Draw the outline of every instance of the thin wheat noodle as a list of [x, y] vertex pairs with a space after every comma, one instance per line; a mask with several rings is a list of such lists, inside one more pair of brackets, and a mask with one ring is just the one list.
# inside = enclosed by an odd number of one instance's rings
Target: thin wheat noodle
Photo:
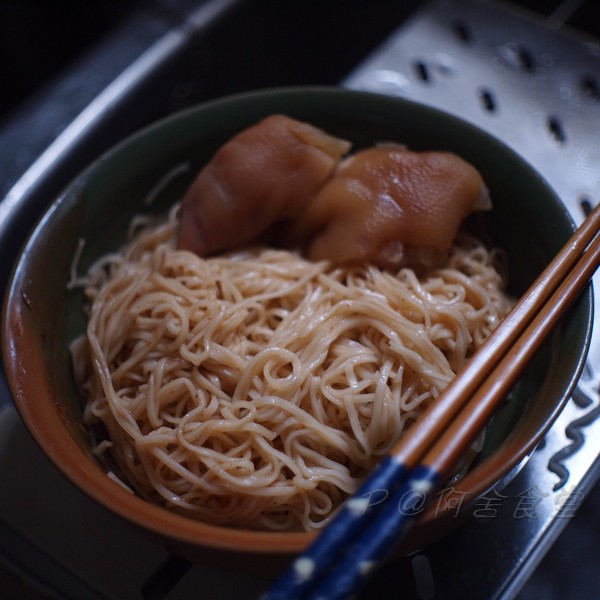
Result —
[[102, 423], [107, 434], [98, 440], [97, 453], [104, 455], [127, 484], [143, 497], [185, 515], [217, 524], [275, 530], [319, 528], [440, 391], [510, 308], [496, 254], [476, 239], [464, 236], [455, 243], [445, 266], [420, 276], [408, 268], [393, 274], [368, 265], [333, 266], [326, 262], [312, 263], [289, 251], [255, 247], [207, 260], [174, 248], [178, 214], [175, 209], [165, 222], [138, 230], [123, 251], [105, 256], [94, 264], [85, 277], [73, 277], [74, 285], [83, 285], [90, 304], [87, 331], [73, 346], [76, 375], [86, 397], [84, 420], [90, 427]]

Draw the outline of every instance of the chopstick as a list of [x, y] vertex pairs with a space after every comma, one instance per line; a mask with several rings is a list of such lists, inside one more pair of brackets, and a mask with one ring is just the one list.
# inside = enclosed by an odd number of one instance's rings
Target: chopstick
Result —
[[366, 583], [378, 565], [391, 551], [413, 524], [437, 488], [451, 473], [456, 464], [488, 421], [544, 340], [589, 282], [600, 263], [600, 204], [591, 213], [467, 364], [394, 447], [391, 452], [364, 482], [361, 487], [340, 509], [335, 517], [308, 549], [298, 557], [266, 594], [266, 600], [341, 599], [355, 595]]

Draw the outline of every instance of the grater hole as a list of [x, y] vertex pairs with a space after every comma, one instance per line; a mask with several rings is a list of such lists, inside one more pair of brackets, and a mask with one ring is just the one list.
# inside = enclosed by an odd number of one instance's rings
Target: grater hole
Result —
[[467, 23], [461, 20], [456, 20], [452, 22], [452, 29], [456, 37], [461, 41], [465, 43], [470, 43], [473, 39], [470, 27], [467, 24]]
[[500, 47], [500, 53], [506, 62], [515, 68], [520, 69], [528, 73], [533, 73], [535, 69], [535, 60], [533, 54], [524, 46], [522, 44], [510, 42]]
[[430, 71], [426, 63], [421, 60], [416, 60], [413, 65], [415, 72], [418, 78], [425, 83], [429, 83], [431, 79]]
[[595, 79], [591, 75], [587, 75], [582, 78], [581, 82], [581, 86], [584, 93], [587, 98], [592, 100], [596, 102], [600, 100], [600, 89]]
[[479, 92], [480, 99], [483, 107], [486, 111], [491, 112], [495, 112], [497, 109], [497, 103], [494, 95], [491, 90], [486, 88], [482, 88]]
[[165, 560], [150, 576], [143, 584], [141, 592], [143, 600], [164, 600], [172, 591], [192, 566], [191, 562], [177, 555], [170, 555]]
[[417, 597], [421, 600], [433, 600], [436, 596], [436, 589], [430, 561], [425, 555], [417, 555], [412, 559], [411, 564], [417, 590]]
[[523, 69], [528, 72], [533, 72], [535, 68], [535, 62], [533, 56], [530, 51], [520, 44], [518, 44], [516, 49], [520, 64]]
[[549, 131], [551, 135], [555, 140], [561, 144], [566, 144], [567, 137], [561, 121], [557, 116], [549, 116], [547, 122], [547, 126]]
[[584, 195], [579, 198], [579, 203], [585, 217], [586, 217], [591, 213], [593, 209], [593, 205], [592, 200], [588, 197]]

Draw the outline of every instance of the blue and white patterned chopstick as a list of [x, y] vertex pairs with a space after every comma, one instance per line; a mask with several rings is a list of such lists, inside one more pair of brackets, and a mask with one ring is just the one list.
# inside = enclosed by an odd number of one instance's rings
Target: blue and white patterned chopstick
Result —
[[[394, 456], [388, 456], [365, 481], [357, 493], [342, 506], [339, 512], [310, 547], [296, 559], [265, 596], [263, 600], [300, 600], [304, 598], [340, 599], [349, 597], [365, 585], [379, 563], [387, 557], [401, 539], [425, 504], [430, 493], [440, 479], [436, 472], [426, 467], [417, 467], [412, 472]], [[419, 511], [414, 510], [415, 501], [419, 506]], [[328, 577], [320, 583], [326, 573]]]

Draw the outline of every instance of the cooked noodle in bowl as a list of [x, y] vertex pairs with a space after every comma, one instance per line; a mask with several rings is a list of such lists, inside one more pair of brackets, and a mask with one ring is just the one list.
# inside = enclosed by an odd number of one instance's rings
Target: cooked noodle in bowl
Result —
[[81, 283], [91, 304], [87, 333], [74, 344], [75, 365], [87, 402], [83, 421], [91, 425], [99, 419], [107, 428], [109, 441], [100, 441], [97, 452], [109, 451], [129, 485], [145, 497], [168, 508], [211, 523], [274, 530], [313, 529], [321, 527], [340, 503], [357, 489], [359, 483], [452, 378], [510, 308], [497, 252], [489, 249], [475, 237], [464, 235], [453, 245], [446, 264], [418, 275], [409, 267], [392, 273], [369, 264], [335, 265], [327, 261], [312, 262], [288, 250], [253, 247], [206, 260], [176, 247], [178, 210], [173, 210], [166, 222], [137, 231], [122, 252], [101, 257]]

